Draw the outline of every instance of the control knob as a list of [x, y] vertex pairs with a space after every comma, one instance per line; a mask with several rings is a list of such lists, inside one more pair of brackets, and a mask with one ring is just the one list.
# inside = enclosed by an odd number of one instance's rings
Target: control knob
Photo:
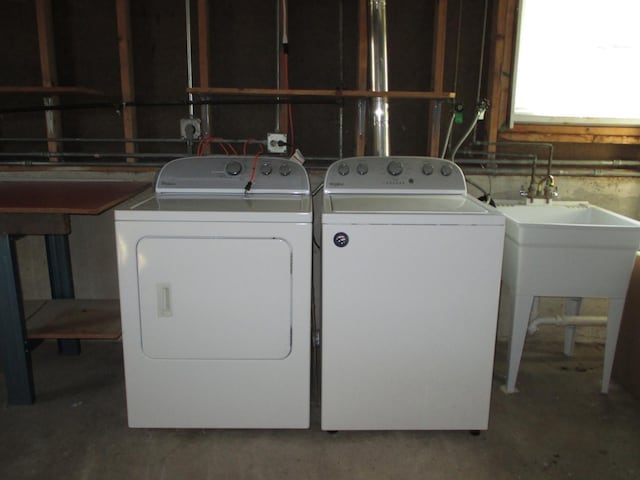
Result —
[[451, 175], [453, 171], [452, 167], [450, 165], [446, 165], [446, 164], [442, 166], [440, 171], [441, 175], [446, 177]]
[[229, 162], [228, 162], [225, 167], [225, 172], [229, 175], [233, 176], [237, 176], [242, 170], [242, 164], [237, 161], [233, 160]]
[[360, 175], [364, 175], [368, 173], [368, 166], [366, 163], [362, 162], [357, 164], [357, 173]]
[[433, 174], [434, 170], [434, 168], [432, 164], [430, 163], [425, 163], [422, 168], [422, 170], [423, 174], [428, 176]]
[[387, 166], [387, 171], [390, 175], [395, 176], [396, 176], [400, 175], [403, 171], [403, 167], [401, 163], [397, 161], [391, 161]]
[[270, 175], [272, 172], [272, 166], [270, 162], [263, 162], [260, 168], [260, 170], [261, 174], [266, 175]]
[[346, 176], [349, 172], [350, 171], [349, 167], [346, 163], [342, 163], [338, 165], [338, 171], [339, 175], [344, 176]]
[[279, 173], [283, 176], [287, 176], [291, 174], [292, 172], [291, 166], [287, 163], [282, 163], [280, 167], [279, 168]]

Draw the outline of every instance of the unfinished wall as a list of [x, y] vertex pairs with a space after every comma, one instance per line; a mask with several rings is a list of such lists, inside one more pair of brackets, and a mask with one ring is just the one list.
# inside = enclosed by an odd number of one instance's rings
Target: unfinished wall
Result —
[[[122, 137], [122, 111], [116, 106], [121, 100], [115, 0], [55, 0], [53, 14], [59, 85], [90, 87], [104, 92], [102, 96], [63, 96], [61, 104], [75, 107], [62, 112], [64, 137]], [[184, 2], [171, 0], [137, 0], [131, 2], [136, 99], [143, 104], [137, 110], [139, 137], [175, 139], [179, 137], [179, 119], [187, 116], [186, 36]], [[357, 89], [357, 1], [328, 0], [320, 2], [290, 2], [289, 56], [291, 89]], [[210, 73], [212, 86], [275, 88], [277, 71], [276, 0], [210, 0]], [[443, 104], [441, 138], [445, 134], [447, 118], [455, 102], [465, 105], [462, 123], [455, 123], [452, 137], [456, 142], [469, 125], [478, 100], [487, 96], [487, 67], [480, 62], [484, 45], [483, 32], [490, 30], [494, 1], [488, 1], [488, 24], [484, 28], [484, 1], [448, 2], [445, 89], [457, 92], [457, 101]], [[388, 2], [389, 54], [389, 85], [392, 90], [431, 90], [434, 1], [396, 0]], [[112, 211], [97, 217], [72, 216], [71, 247], [76, 296], [87, 298], [112, 298], [118, 295]], [[348, 99], [344, 102], [292, 105], [296, 145], [320, 167], [338, 157], [352, 155], [355, 150], [356, 102]], [[0, 85], [37, 85], [41, 84], [34, 0], [6, 0], [0, 6], [0, 41], [9, 48], [0, 49]], [[587, 201], [640, 220], [640, 186], [637, 178], [560, 175], [556, 178], [561, 199]], [[45, 137], [44, 112], [32, 111], [42, 105], [42, 95], [3, 94], [0, 109], [0, 152], [46, 151], [46, 144], [7, 144], [2, 137]], [[263, 138], [276, 127], [277, 107], [273, 104], [233, 104], [220, 100], [213, 107], [213, 135], [231, 139]], [[428, 151], [427, 138], [431, 110], [427, 101], [394, 100], [390, 102], [391, 154], [423, 155]], [[26, 237], [17, 241], [23, 285], [26, 298], [49, 297], [42, 238]], [[640, 160], [638, 146], [557, 144], [555, 159], [596, 160]], [[521, 187], [528, 185], [527, 168], [522, 166], [522, 175], [472, 176], [473, 180], [490, 190], [495, 198], [516, 198]], [[18, 170], [1, 166], [3, 176], [32, 178], [39, 175], [78, 178], [84, 170], [37, 172], [25, 165]], [[187, 154], [184, 143], [141, 145], [144, 152]], [[101, 179], [129, 171], [122, 158], [107, 159], [118, 168], [108, 173], [90, 172]], [[96, 144], [67, 143], [63, 149], [70, 152], [92, 152]], [[195, 24], [197, 2], [191, 0], [194, 23], [194, 60], [198, 53]], [[122, 152], [122, 144], [103, 144], [100, 152]], [[155, 169], [129, 177], [151, 181]], [[475, 137], [485, 139], [485, 125], [480, 121]], [[22, 157], [1, 157], [4, 162], [24, 161]], [[198, 64], [194, 62], [194, 82], [197, 86]], [[88, 157], [77, 161], [93, 161]]]

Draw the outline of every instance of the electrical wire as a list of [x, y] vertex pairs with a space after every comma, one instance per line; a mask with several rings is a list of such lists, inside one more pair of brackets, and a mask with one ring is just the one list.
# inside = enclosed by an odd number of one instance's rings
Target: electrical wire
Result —
[[[283, 71], [283, 89], [290, 89], [289, 74], [289, 52], [288, 29], [288, 9], [287, 0], [282, 0], [282, 26], [283, 30], [282, 37]], [[289, 135], [287, 143], [290, 147], [289, 155], [293, 155], [295, 149], [293, 115], [292, 114], [292, 105], [290, 101], [287, 104]]]
[[[484, 11], [483, 25], [481, 47], [479, 64], [478, 81], [476, 103], [480, 105], [482, 96], [481, 93], [482, 84], [482, 80], [484, 65], [485, 48], [486, 40], [487, 25], [488, 13], [488, 0], [485, 0]], [[475, 142], [477, 139], [477, 130], [473, 129], [473, 141]]]
[[[292, 155], [295, 150], [295, 138], [293, 118], [292, 111], [292, 104], [288, 102], [287, 106], [288, 116], [289, 137], [287, 143], [290, 147], [290, 155]], [[284, 58], [283, 65], [285, 89], [289, 89], [289, 64], [288, 49], [289, 48], [285, 49], [283, 54]]]
[[[222, 138], [216, 137], [207, 136], [200, 140], [198, 144], [196, 156], [203, 156], [206, 152], [206, 146], [214, 142], [223, 151], [225, 155], [238, 155], [237, 151], [231, 142], [224, 142]], [[244, 141], [248, 142], [249, 140]]]
[[[324, 184], [324, 182], [322, 182], [314, 188], [311, 194], [313, 199], [319, 192], [323, 190]], [[314, 246], [319, 250], [321, 250], [321, 246], [319, 242], [317, 241], [315, 236], [312, 231], [312, 241]]]
[[[250, 175], [249, 180], [245, 186], [245, 193], [248, 193], [251, 189], [255, 180], [256, 171], [257, 165], [258, 160], [264, 151], [263, 145], [258, 144], [259, 148], [255, 155], [252, 163], [252, 167]], [[245, 149], [243, 150], [246, 155], [246, 147], [250, 141], [245, 142]]]

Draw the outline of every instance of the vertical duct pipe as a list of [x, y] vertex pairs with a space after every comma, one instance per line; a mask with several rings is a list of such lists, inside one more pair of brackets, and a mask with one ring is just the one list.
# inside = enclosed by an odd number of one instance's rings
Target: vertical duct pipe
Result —
[[[189, 89], [193, 88], [193, 78], [192, 55], [191, 11], [190, 0], [185, 0], [185, 11], [186, 33], [186, 45], [187, 67], [187, 83]], [[189, 119], [194, 117], [193, 94], [189, 92], [188, 97], [189, 106], [188, 104]]]
[[[376, 92], [388, 92], [387, 36], [386, 15], [386, 0], [369, 0], [370, 49], [370, 63], [371, 91]], [[387, 98], [375, 97], [372, 101], [373, 127], [373, 142], [374, 154], [378, 156], [389, 156], [389, 133], [388, 102]]]

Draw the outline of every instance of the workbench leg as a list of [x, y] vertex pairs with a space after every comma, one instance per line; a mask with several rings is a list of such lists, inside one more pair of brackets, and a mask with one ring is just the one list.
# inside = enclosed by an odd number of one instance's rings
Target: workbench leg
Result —
[[0, 233], [0, 356], [4, 370], [7, 392], [7, 399], [9, 405], [30, 404], [35, 401], [35, 395], [30, 352], [28, 347], [20, 284], [12, 236], [5, 233]]
[[[74, 298], [74, 290], [70, 251], [67, 235], [45, 235], [45, 242], [48, 261], [49, 275], [52, 299], [70, 299]], [[73, 355], [78, 355], [82, 352], [79, 339], [58, 339], [58, 350], [60, 354]]]

